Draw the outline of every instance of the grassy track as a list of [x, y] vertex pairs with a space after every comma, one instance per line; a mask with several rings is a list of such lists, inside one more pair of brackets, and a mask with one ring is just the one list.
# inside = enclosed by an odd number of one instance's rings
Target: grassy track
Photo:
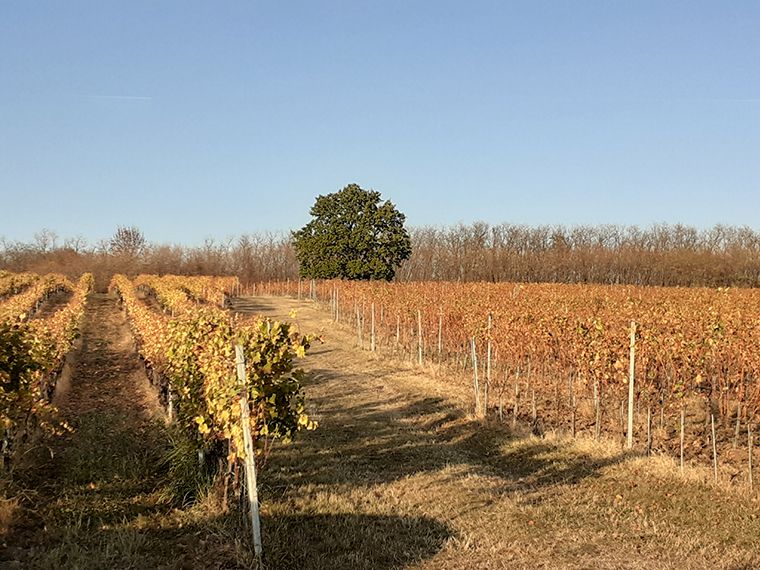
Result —
[[310, 403], [321, 428], [275, 450], [262, 480], [265, 538], [272, 568], [418, 568], [441, 570], [455, 568], [568, 568], [716, 568], [736, 570], [760, 567], [758, 504], [746, 488], [711, 485], [712, 470], [698, 467], [681, 473], [669, 458], [626, 456], [617, 443], [573, 440], [550, 434], [543, 438], [511, 433], [509, 428], [494, 421], [474, 421], [464, 410], [471, 410], [469, 389], [436, 376], [435, 371], [392, 361], [355, 350], [354, 331], [334, 330], [323, 313], [306, 301], [258, 297], [247, 310], [285, 319], [291, 308], [299, 308], [298, 322], [304, 332], [325, 329], [327, 344], [315, 347], [308, 361]]

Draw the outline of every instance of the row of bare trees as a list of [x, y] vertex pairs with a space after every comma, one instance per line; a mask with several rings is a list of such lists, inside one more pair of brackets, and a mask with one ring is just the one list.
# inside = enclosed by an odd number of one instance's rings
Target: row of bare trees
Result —
[[760, 287], [760, 233], [750, 228], [720, 225], [704, 230], [680, 224], [657, 224], [644, 228], [620, 225], [532, 226], [504, 223], [495, 226], [480, 222], [468, 225], [414, 228], [410, 231], [414, 250], [413, 257], [399, 270], [398, 279], [414, 281], [440, 280], [459, 281], [593, 283], [606, 284], [631, 284], [647, 286], [731, 286]]
[[97, 290], [105, 290], [114, 274], [123, 273], [132, 276], [142, 273], [188, 275], [237, 275], [245, 282], [293, 278], [298, 276], [298, 265], [287, 234], [272, 232], [246, 234], [220, 242], [208, 237], [201, 246], [188, 246], [177, 244], [151, 244], [137, 227], [119, 227], [112, 237], [91, 245], [83, 238], [60, 240], [55, 232], [44, 230], [37, 233], [32, 243], [12, 242], [0, 238], [0, 268], [13, 272], [30, 271], [38, 273], [60, 272], [74, 279], [85, 272], [92, 272], [95, 277]]
[[[406, 281], [487, 281], [625, 284], [664, 286], [729, 286], [760, 287], [760, 232], [747, 227], [717, 225], [707, 230], [684, 225], [655, 224], [645, 228], [621, 225], [533, 226], [506, 223], [495, 225], [477, 222], [467, 225], [410, 228], [414, 254], [397, 270], [396, 279]], [[221, 241], [207, 238], [201, 246], [150, 243], [137, 227], [119, 227], [113, 236], [91, 245], [82, 237], [60, 240], [56, 233], [46, 229], [38, 232], [31, 243], [13, 242], [0, 238], [0, 268], [12, 271], [60, 272], [74, 278], [88, 271], [95, 275], [97, 287], [102, 290], [115, 272], [133, 275], [141, 273], [193, 275], [236, 275], [244, 282], [291, 279], [298, 278], [298, 266], [288, 233], [268, 232], [246, 234]]]

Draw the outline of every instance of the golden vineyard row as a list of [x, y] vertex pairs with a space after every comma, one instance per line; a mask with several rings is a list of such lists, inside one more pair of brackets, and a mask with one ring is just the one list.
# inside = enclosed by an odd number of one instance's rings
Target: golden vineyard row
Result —
[[[8, 278], [26, 289], [0, 303], [0, 388], [0, 421], [5, 429], [9, 430], [20, 425], [25, 425], [30, 417], [35, 416], [43, 425], [52, 426], [48, 421], [51, 409], [47, 401], [54, 382], [48, 382], [48, 376], [60, 369], [63, 360], [72, 347], [85, 306], [88, 293], [92, 290], [93, 278], [91, 274], [84, 274], [75, 285], [61, 275], [53, 274], [40, 277], [32, 274], [4, 275], [3, 281]], [[73, 294], [67, 303], [45, 318], [30, 319], [39, 304], [53, 292], [59, 290], [68, 290]]]

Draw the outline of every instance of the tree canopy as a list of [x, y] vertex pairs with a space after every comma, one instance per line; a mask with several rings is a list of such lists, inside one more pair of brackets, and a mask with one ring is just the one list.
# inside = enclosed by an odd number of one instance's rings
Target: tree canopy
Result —
[[292, 233], [293, 243], [299, 265], [299, 272], [302, 277], [389, 280], [393, 279], [396, 267], [411, 256], [411, 244], [409, 236], [404, 227], [405, 216], [389, 201], [381, 202], [380, 192], [364, 190], [355, 184], [350, 184], [338, 192], [318, 197], [309, 213], [314, 219], [301, 229]]

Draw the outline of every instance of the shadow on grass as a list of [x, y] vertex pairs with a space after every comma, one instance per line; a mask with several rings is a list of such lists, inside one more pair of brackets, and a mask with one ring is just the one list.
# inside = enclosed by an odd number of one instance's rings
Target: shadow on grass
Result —
[[130, 527], [90, 530], [71, 530], [50, 536], [43, 548], [0, 548], [0, 567], [22, 567], [31, 570], [109, 570], [125, 568], [133, 569], [194, 570], [218, 568], [260, 568], [264, 570], [398, 570], [432, 557], [442, 548], [451, 534], [447, 527], [429, 518], [337, 514], [331, 515], [262, 517], [264, 551], [263, 564], [257, 565], [254, 555], [250, 531], [240, 516], [228, 516], [186, 525], [138, 530]]
[[[470, 472], [503, 478], [515, 488], [563, 483], [577, 483], [586, 478], [598, 476], [602, 469], [623, 460], [623, 454], [600, 458], [571, 449], [567, 446], [541, 439], [527, 440], [514, 436], [506, 425], [493, 421], [472, 421], [458, 408], [439, 397], [426, 397], [409, 401], [408, 396], [390, 396], [386, 399], [362, 385], [362, 376], [357, 375], [348, 383], [351, 387], [337, 394], [310, 399], [322, 418], [318, 430], [300, 435], [296, 441], [280, 448], [272, 457], [273, 469], [263, 479], [274, 487], [287, 488], [300, 483], [332, 485], [373, 485], [390, 483], [414, 474], [465, 464]], [[312, 383], [330, 382], [333, 371], [316, 370], [310, 373]]]
[[263, 519], [266, 567], [271, 569], [334, 570], [360, 570], [365, 569], [387, 570], [400, 569], [433, 556], [442, 548], [446, 540], [452, 536], [448, 528], [436, 520], [422, 517], [404, 517], [352, 514], [330, 514], [332, 515], [292, 516]]

